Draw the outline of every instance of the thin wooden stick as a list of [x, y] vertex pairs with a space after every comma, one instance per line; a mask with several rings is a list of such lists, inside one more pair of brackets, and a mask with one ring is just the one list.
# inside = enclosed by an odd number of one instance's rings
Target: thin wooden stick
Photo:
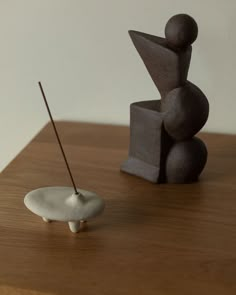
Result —
[[46, 97], [42, 86], [41, 82], [38, 82], [43, 98], [49, 115], [51, 122], [53, 126], [53, 128], [55, 132], [56, 137], [59, 145], [65, 162], [70, 178], [73, 185], [74, 190], [76, 195], [78, 195], [79, 194], [76, 187], [71, 171], [65, 154], [60, 138], [56, 128], [56, 126], [51, 113]]

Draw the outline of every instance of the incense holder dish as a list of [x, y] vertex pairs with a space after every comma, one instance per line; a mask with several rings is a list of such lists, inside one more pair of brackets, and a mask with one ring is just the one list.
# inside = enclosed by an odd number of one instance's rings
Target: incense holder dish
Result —
[[130, 143], [128, 159], [121, 166], [121, 170], [130, 174], [138, 176], [155, 183], [189, 183], [197, 180], [207, 161], [207, 149], [205, 145], [201, 140], [196, 138], [195, 135], [204, 125], [208, 119], [209, 109], [209, 104], [207, 99], [203, 92], [195, 85], [187, 80], [192, 51], [192, 43], [196, 40], [198, 33], [198, 28], [197, 24], [193, 18], [185, 14], [180, 14], [172, 17], [167, 23], [165, 29], [165, 38], [160, 37], [136, 31], [129, 31], [131, 39], [160, 94], [161, 100], [145, 101], [133, 103], [130, 107]]
[[60, 221], [67, 222], [71, 231], [75, 233], [81, 230], [87, 221], [88, 220], [95, 217], [100, 214], [101, 214], [104, 209], [105, 205], [104, 201], [95, 193], [80, 189], [78, 189], [78, 195], [76, 195], [71, 187], [44, 187], [32, 191], [28, 193], [25, 197], [24, 202], [27, 208], [38, 216], [42, 217], [45, 222], [56, 221]]

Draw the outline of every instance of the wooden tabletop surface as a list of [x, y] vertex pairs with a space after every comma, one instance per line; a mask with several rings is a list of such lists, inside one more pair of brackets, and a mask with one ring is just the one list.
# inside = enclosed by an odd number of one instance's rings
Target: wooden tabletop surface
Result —
[[0, 294], [38, 294], [125, 295], [173, 295], [236, 294], [236, 136], [211, 134], [200, 134], [209, 148], [209, 157], [207, 165], [201, 176], [200, 182], [186, 185], [156, 185], [135, 177], [120, 172], [118, 168], [127, 155], [129, 136], [128, 127], [62, 122], [58, 122], [57, 126], [76, 181], [79, 187], [96, 192], [106, 200], [106, 208], [103, 215], [90, 222], [86, 231], [76, 234], [70, 232], [66, 223], [56, 222], [48, 224], [25, 208], [23, 202], [24, 195], [31, 190], [39, 187], [60, 185], [65, 186], [71, 185], [65, 166], [55, 139], [51, 125], [46, 126], [0, 175]]

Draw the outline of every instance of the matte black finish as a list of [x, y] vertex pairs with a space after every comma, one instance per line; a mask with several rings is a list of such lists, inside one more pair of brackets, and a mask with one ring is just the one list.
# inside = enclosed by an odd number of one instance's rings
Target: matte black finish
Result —
[[130, 109], [130, 144], [128, 160], [123, 163], [121, 167], [122, 171], [138, 176], [142, 177], [152, 182], [185, 183], [191, 182], [197, 180], [199, 175], [203, 169], [207, 160], [207, 150], [203, 142], [196, 138], [191, 139], [203, 126], [207, 120], [209, 112], [209, 104], [207, 98], [199, 88], [187, 80], [188, 73], [191, 57], [192, 49], [191, 45], [197, 37], [198, 33], [198, 26], [193, 18], [185, 14], [180, 14], [173, 17], [167, 22], [165, 30], [166, 39], [137, 31], [129, 31], [130, 36], [151, 77], [159, 91], [162, 99], [158, 101], [144, 101], [131, 104]]
[[173, 145], [167, 157], [166, 164], [166, 181], [170, 183], [187, 183], [192, 182], [197, 180], [198, 176], [202, 171], [206, 163], [207, 159], [207, 150], [205, 144], [198, 138], [195, 137], [185, 141], [177, 142]]
[[130, 109], [130, 139], [129, 156], [128, 160], [123, 163], [121, 167], [122, 171], [142, 177], [152, 182], [163, 182], [165, 178], [164, 174], [165, 168], [165, 161], [163, 161], [166, 157], [168, 151], [172, 144], [172, 140], [168, 134], [165, 131], [163, 127], [163, 119], [164, 113], [160, 113], [160, 101], [154, 101], [144, 101], [131, 104]]
[[192, 137], [203, 127], [207, 120], [209, 112], [209, 105], [208, 101], [202, 91], [198, 87], [188, 81], [183, 87], [177, 88], [169, 92], [163, 101], [162, 105], [162, 109], [165, 113], [164, 120], [164, 125], [166, 130], [170, 136], [176, 140], [184, 140]]
[[192, 50], [191, 46], [182, 51], [178, 52], [173, 51], [169, 48], [165, 39], [151, 35], [135, 31], [129, 31], [130, 36], [148, 71], [153, 81], [158, 89], [163, 99], [167, 93], [175, 88], [185, 84], [187, 79], [188, 72], [191, 58], [191, 54]]
[[197, 24], [194, 19], [190, 16], [185, 14], [178, 14], [169, 19], [169, 20], [166, 25], [165, 30], [165, 34], [167, 42], [169, 46], [177, 49], [181, 49], [190, 45], [196, 40], [198, 33], [198, 28]]

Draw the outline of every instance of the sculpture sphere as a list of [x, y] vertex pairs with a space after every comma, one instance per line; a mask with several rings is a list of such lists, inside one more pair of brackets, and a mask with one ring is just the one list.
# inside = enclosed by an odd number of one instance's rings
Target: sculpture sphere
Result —
[[165, 30], [165, 34], [167, 42], [171, 47], [179, 48], [183, 48], [188, 46], [192, 44], [196, 39], [198, 34], [198, 28], [197, 24], [194, 19], [190, 16], [186, 14], [179, 14], [170, 18], [166, 25]]

